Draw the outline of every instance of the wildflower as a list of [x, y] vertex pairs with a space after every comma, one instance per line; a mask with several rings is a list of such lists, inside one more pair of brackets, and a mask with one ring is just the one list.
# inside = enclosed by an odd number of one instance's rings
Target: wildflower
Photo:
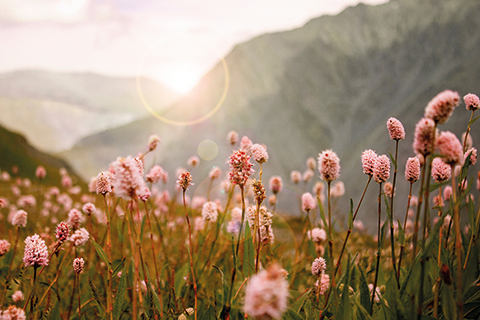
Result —
[[277, 199], [276, 195], [271, 195], [271, 197], [270, 195], [268, 199], [269, 205], [271, 205], [272, 206], [276, 204], [277, 200]]
[[203, 205], [202, 212], [202, 217], [205, 221], [216, 222], [217, 220], [218, 215], [218, 211], [217, 206], [215, 202], [209, 201], [211, 202], [207, 202]]
[[[380, 303], [381, 294], [380, 289], [379, 287], [376, 287], [374, 299], [375, 304], [376, 303]], [[371, 296], [373, 293], [373, 284], [369, 284], [368, 286]]]
[[32, 195], [24, 195], [26, 196], [22, 196], [18, 199], [17, 203], [19, 207], [34, 207], [36, 204], [36, 198]]
[[367, 175], [372, 176], [373, 174], [373, 170], [375, 162], [375, 160], [377, 156], [376, 152], [370, 149], [368, 149], [363, 152], [361, 157], [362, 161], [363, 172]]
[[96, 190], [97, 194], [101, 194], [104, 195], [108, 193], [112, 192], [111, 173], [107, 171], [98, 174], [96, 178]]
[[16, 302], [22, 301], [24, 300], [24, 296], [22, 292], [22, 291], [17, 290], [17, 291], [13, 292], [15, 293], [11, 295], [13, 296], [11, 296], [13, 301]]
[[447, 122], [456, 107], [458, 106], [460, 98], [459, 94], [450, 90], [445, 90], [434, 97], [427, 105], [425, 112], [424, 117], [429, 118], [440, 124]]
[[193, 210], [200, 210], [207, 201], [208, 200], [204, 197], [200, 196], [195, 196], [192, 198], [191, 205]]
[[265, 189], [261, 181], [256, 181], [255, 179], [252, 183], [252, 185], [254, 193], [254, 198], [256, 202], [257, 203], [261, 204], [266, 198]]
[[[3, 320], [25, 320], [26, 318], [25, 312], [23, 309], [15, 307], [15, 306], [12, 305], [7, 308], [7, 309], [3, 311]], [[0, 310], [0, 312], [0, 317], [2, 314]]]
[[302, 174], [298, 171], [296, 170], [292, 170], [294, 171], [291, 171], [290, 176], [291, 181], [295, 184], [298, 184], [302, 179]]
[[325, 230], [317, 227], [315, 228], [314, 228], [310, 231], [307, 232], [307, 235], [309, 239], [316, 243], [319, 243], [326, 240], [327, 236]]
[[362, 221], [360, 220], [355, 220], [353, 223], [353, 227], [358, 230], [361, 231], [365, 230], [364, 229], [364, 225]]
[[[469, 133], [467, 137], [466, 144], [466, 149], [470, 149], [473, 145], [473, 140], [471, 134]], [[465, 141], [465, 138], [466, 132], [465, 132], [462, 134], [461, 141]]]
[[303, 173], [302, 178], [305, 183], [308, 183], [314, 176], [314, 171], [310, 169], [308, 169]]
[[326, 262], [324, 258], [318, 257], [320, 258], [316, 258], [312, 264], [311, 270], [312, 274], [318, 276], [323, 273], [326, 269]]
[[307, 192], [303, 194], [301, 200], [302, 198], [302, 210], [305, 212], [309, 212], [314, 209], [315, 209], [316, 205], [316, 202], [314, 198], [311, 193]]
[[56, 229], [56, 233], [55, 235], [58, 240], [59, 243], [63, 243], [66, 239], [67, 240], [69, 233], [69, 228], [67, 223], [63, 222], [59, 223]]
[[0, 240], [0, 257], [4, 256], [10, 249], [11, 245], [7, 240]]
[[197, 156], [193, 156], [191, 157], [187, 160], [187, 164], [191, 167], [194, 168], [198, 165], [200, 160], [199, 159]]
[[319, 154], [318, 161], [318, 168], [322, 179], [327, 182], [331, 182], [338, 179], [341, 169], [340, 164], [340, 160], [336, 154], [336, 153], [331, 150], [327, 150]]
[[443, 156], [443, 160], [446, 164], [453, 165], [457, 164], [459, 165], [463, 165], [464, 159], [463, 149], [462, 145], [456, 136], [452, 133], [448, 131], [443, 131], [439, 136], [437, 142], [437, 149], [439, 153]]
[[227, 139], [232, 147], [234, 145], [238, 142], [238, 133], [232, 130], [233, 131], [228, 132], [227, 137]]
[[270, 226], [266, 225], [261, 225], [259, 229], [260, 229], [260, 236], [261, 242], [266, 243], [274, 243], [274, 237], [273, 230]]
[[112, 167], [114, 172], [114, 189], [115, 193], [118, 197], [127, 198], [133, 198], [138, 195], [138, 193], [144, 190], [145, 186], [143, 178], [143, 165], [142, 161], [137, 158], [133, 158], [129, 156], [126, 158], [120, 158], [112, 164]]
[[161, 180], [162, 177], [164, 173], [164, 171], [162, 167], [158, 165], [155, 165], [146, 176], [146, 181], [152, 183], [156, 183]]
[[160, 137], [157, 135], [152, 135], [149, 137], [148, 144], [149, 151], [151, 151], [155, 150], [160, 143], [161, 141]]
[[252, 153], [255, 160], [256, 161], [259, 163], [263, 163], [267, 162], [269, 157], [267, 152], [265, 148], [262, 145], [258, 144], [253, 144], [251, 148]]
[[218, 179], [220, 177], [222, 172], [220, 168], [218, 167], [213, 167], [209, 172], [209, 178], [212, 180]]
[[345, 186], [343, 182], [341, 181], [337, 181], [332, 187], [331, 192], [331, 196], [335, 198], [338, 198], [344, 195], [345, 193]]
[[450, 186], [446, 186], [444, 189], [443, 194], [443, 198], [446, 200], [450, 200], [452, 193], [452, 187]]
[[385, 155], [381, 155], [376, 158], [373, 172], [373, 176], [374, 180], [378, 183], [382, 183], [387, 181], [390, 175], [390, 162], [389, 158]]
[[85, 214], [90, 215], [95, 212], [96, 208], [94, 204], [89, 202], [82, 207], [82, 210]]
[[435, 158], [432, 162], [432, 177], [434, 181], [438, 183], [449, 180], [451, 176], [451, 167], [443, 162], [441, 158]]
[[189, 185], [193, 185], [192, 180], [193, 180], [191, 175], [190, 173], [185, 171], [186, 172], [182, 172], [178, 177], [177, 181], [177, 185], [185, 191], [188, 190]]
[[67, 223], [71, 226], [73, 230], [75, 230], [79, 228], [82, 221], [83, 221], [83, 217], [80, 211], [76, 209], [71, 209], [68, 214], [68, 218]]
[[35, 235], [27, 237], [25, 241], [25, 245], [24, 256], [23, 261], [26, 267], [31, 266], [37, 267], [43, 265], [48, 265], [48, 252], [47, 247], [44, 240], [43, 241], [36, 233]]
[[73, 242], [74, 246], [78, 247], [81, 246], [85, 245], [89, 238], [89, 234], [87, 230], [85, 228], [81, 228], [77, 230], [76, 230], [74, 234], [73, 234], [69, 237], [69, 241]]
[[306, 162], [307, 166], [307, 168], [308, 168], [313, 171], [316, 167], [316, 163], [315, 158], [311, 157], [309, 157]]
[[243, 136], [240, 142], [240, 150], [245, 152], [247, 155], [251, 156], [252, 154], [252, 148], [253, 144], [251, 140], [246, 136]]
[[429, 118], [422, 118], [417, 124], [415, 128], [414, 137], [413, 148], [416, 153], [425, 156], [430, 154], [433, 151], [432, 140], [433, 142], [435, 124], [433, 120]]
[[279, 176], [272, 176], [269, 181], [269, 187], [273, 194], [275, 195], [282, 191], [283, 187], [283, 182], [281, 177]]
[[35, 173], [36, 177], [40, 180], [43, 180], [46, 176], [46, 171], [44, 167], [42, 166], [38, 166], [36, 169]]
[[267, 318], [280, 319], [287, 307], [288, 288], [288, 284], [283, 276], [280, 268], [276, 265], [271, 265], [268, 269], [260, 271], [260, 272], [252, 277], [246, 289], [245, 306], [245, 312], [253, 317], [262, 318]]
[[419, 157], [409, 157], [407, 160], [405, 172], [405, 176], [406, 180], [412, 183], [413, 183], [419, 180], [420, 176], [420, 162], [418, 158]]
[[83, 272], [84, 264], [84, 259], [82, 258], [75, 258], [73, 262], [73, 266], [74, 272], [78, 275], [82, 273]]
[[20, 210], [16, 212], [12, 220], [12, 225], [19, 227], [25, 227], [27, 222], [27, 212], [24, 211], [24, 210]]
[[318, 279], [315, 285], [316, 285], [319, 291], [319, 294], [322, 295], [326, 293], [329, 287], [330, 283], [330, 278], [328, 274], [322, 272], [321, 277], [319, 280]]
[[240, 150], [233, 152], [228, 161], [230, 172], [229, 171], [230, 182], [243, 186], [247, 181], [249, 176], [255, 172], [252, 168], [253, 164], [250, 163], [250, 156], [246, 154], [247, 153]]
[[383, 190], [385, 194], [387, 197], [391, 197], [394, 193], [393, 187], [392, 183], [388, 182], [386, 182], [383, 187]]
[[3, 171], [2, 174], [2, 180], [5, 181], [10, 181], [11, 178], [9, 173], [5, 171]]
[[405, 132], [404, 128], [402, 124], [398, 119], [392, 117], [387, 120], [387, 127], [389, 131], [390, 139], [392, 140], [396, 140], [396, 141], [405, 139]]
[[463, 97], [466, 107], [467, 110], [472, 111], [478, 110], [480, 107], [480, 100], [478, 96], [474, 94], [470, 93]]
[[477, 161], [477, 149], [475, 148], [470, 148], [465, 152], [464, 157], [464, 162], [468, 157], [470, 154], [470, 161], [471, 165], [475, 165]]

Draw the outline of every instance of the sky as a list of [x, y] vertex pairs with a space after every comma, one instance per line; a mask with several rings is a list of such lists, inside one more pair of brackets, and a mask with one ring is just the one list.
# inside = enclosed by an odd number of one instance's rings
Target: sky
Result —
[[[326, 14], [337, 14], [347, 7], [358, 4], [358, 0], [167, 0], [0, 0], [0, 73], [21, 69], [40, 69], [62, 72], [91, 72], [113, 76], [147, 76], [182, 94], [186, 94], [219, 60], [230, 52], [234, 46], [264, 33], [282, 31], [300, 27], [313, 18]], [[362, 0], [367, 4], [381, 4], [387, 0]]]

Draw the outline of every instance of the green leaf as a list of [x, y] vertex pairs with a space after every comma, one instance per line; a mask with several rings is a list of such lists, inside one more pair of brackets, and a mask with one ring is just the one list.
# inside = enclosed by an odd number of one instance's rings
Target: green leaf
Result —
[[201, 317], [198, 318], [201, 320], [209, 320], [216, 319], [216, 318], [213, 306], [209, 306], [209, 308], [205, 311]]
[[88, 277], [88, 281], [91, 292], [97, 304], [99, 310], [102, 315], [105, 313], [105, 312], [101, 304], [101, 300], [98, 294], [96, 286], [95, 286], [90, 277]]
[[190, 266], [188, 262], [187, 262], [176, 272], [175, 277], [175, 285], [174, 283], [175, 293], [176, 291], [177, 295], [180, 295], [181, 293], [180, 289], [185, 283], [184, 277], [188, 274]]
[[352, 317], [352, 307], [350, 303], [349, 292], [349, 287], [351, 270], [350, 265], [350, 259], [348, 259], [347, 270], [344, 283], [343, 290], [340, 302], [339, 311], [337, 317], [339, 319], [351, 319]]
[[299, 313], [304, 304], [312, 289], [308, 289], [290, 306], [290, 308]]
[[[324, 227], [326, 228], [328, 226], [326, 220], [324, 209], [321, 201], [319, 197], [317, 195], [317, 200], [320, 213], [320, 216], [323, 222]], [[327, 234], [327, 240], [330, 240], [330, 236], [328, 231]]]
[[99, 257], [105, 262], [109, 270], [111, 269], [111, 265], [109, 261], [108, 260], [107, 256], [104, 251], [98, 243], [92, 238], [91, 239], [91, 240]]
[[370, 310], [371, 307], [370, 294], [367, 281], [363, 270], [359, 264], [358, 267], [360, 271], [359, 283], [360, 299], [360, 303], [363, 307], [366, 310]]
[[452, 320], [456, 319], [456, 311], [455, 298], [453, 294], [453, 290], [449, 287], [443, 286], [441, 293], [441, 303], [444, 315], [447, 320]]
[[123, 231], [124, 223], [125, 220], [121, 219], [116, 219], [116, 225], [118, 237], [120, 242], [123, 243], [124, 241]]
[[50, 314], [50, 319], [54, 319], [53, 320], [57, 319], [61, 319], [60, 312], [60, 304], [58, 300], [57, 300]]
[[226, 305], [228, 296], [229, 288], [229, 286], [226, 280], [225, 279], [223, 271], [217, 266], [215, 265], [211, 265], [216, 269], [217, 269], [221, 276], [223, 289], [223, 305]]
[[[153, 303], [159, 314], [162, 309], [161, 304], [161, 303], [159, 298], [155, 290], [152, 289], [153, 281], [152, 283], [150, 275], [148, 269], [148, 268], [146, 264], [144, 264], [144, 268], [147, 278], [149, 284], [147, 287], [148, 291], [152, 294], [153, 299]], [[161, 289], [159, 288], [158, 288], [159, 290]]]
[[400, 300], [400, 297], [394, 272], [392, 272], [386, 285], [385, 299], [387, 300], [390, 311], [391, 318], [392, 320], [401, 319], [405, 319], [405, 311], [403, 306]]
[[253, 237], [251, 236], [251, 232], [248, 221], [245, 225], [245, 238], [244, 245], [243, 268], [243, 272], [245, 276], [249, 278], [251, 275], [255, 273], [255, 251], [253, 243]]
[[144, 227], [147, 216], [146, 214], [145, 214], [142, 220], [141, 227], [140, 237], [140, 241], [144, 240], [143, 239], [144, 233]]
[[389, 156], [395, 169], [397, 169], [397, 162], [396, 162], [394, 157], [393, 156], [391, 152], [389, 152]]
[[112, 267], [116, 265], [116, 267], [114, 269], [112, 274], [115, 276], [120, 270], [124, 264], [124, 263], [126, 260], [125, 256], [122, 260], [118, 260], [118, 259], [113, 262]]
[[398, 241], [400, 245], [405, 245], [405, 235], [403, 227], [400, 221], [400, 220], [397, 219], [399, 232], [398, 237]]
[[385, 221], [382, 226], [381, 230], [380, 239], [378, 239], [378, 251], [379, 253], [383, 244], [384, 239], [388, 232], [388, 220], [385, 220]]
[[286, 312], [283, 315], [282, 319], [285, 320], [304, 320], [297, 312], [290, 308], [287, 308]]
[[353, 230], [353, 200], [354, 199], [350, 198], [350, 209], [348, 219], [348, 226], [349, 230]]
[[478, 117], [472, 119], [468, 124], [468, 126], [470, 126], [474, 124], [480, 117], [480, 116], [476, 116]]
[[471, 235], [472, 234], [476, 234], [475, 213], [475, 206], [474, 201], [470, 201], [467, 203], [468, 209], [468, 215], [470, 226]]
[[126, 266], [123, 269], [122, 274], [119, 281], [119, 286], [118, 284], [117, 290], [114, 301], [113, 310], [113, 318], [115, 319], [119, 319], [122, 311], [122, 306], [124, 302], [124, 299], [127, 285]]

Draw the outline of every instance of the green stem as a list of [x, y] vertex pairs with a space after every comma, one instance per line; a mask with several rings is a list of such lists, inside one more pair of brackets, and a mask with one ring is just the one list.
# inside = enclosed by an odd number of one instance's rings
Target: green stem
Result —
[[375, 278], [372, 293], [372, 295], [370, 313], [372, 316], [373, 312], [374, 300], [375, 296], [378, 278], [379, 269], [381, 254], [381, 246], [380, 248], [381, 240], [381, 231], [380, 233], [381, 227], [381, 201], [382, 187], [382, 183], [379, 183], [378, 207], [378, 231], [377, 240], [378, 244], [377, 257], [376, 269], [375, 274]]

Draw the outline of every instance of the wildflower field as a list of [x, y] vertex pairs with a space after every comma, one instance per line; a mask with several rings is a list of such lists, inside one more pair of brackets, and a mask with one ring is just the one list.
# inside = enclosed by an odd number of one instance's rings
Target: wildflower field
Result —
[[[374, 146], [358, 155], [358, 167], [365, 175], [365, 190], [354, 199], [340, 198], [346, 188], [340, 180], [341, 160], [333, 150], [319, 150], [318, 159], [307, 158], [304, 172], [293, 171], [288, 178], [297, 185], [313, 182], [313, 191], [300, 193], [289, 201], [301, 207], [302, 215], [296, 218], [277, 212], [277, 199], [283, 196], [283, 177], [262, 175], [269, 158], [267, 147], [230, 131], [223, 147], [233, 149], [223, 168], [214, 166], [207, 177], [197, 177], [194, 172], [200, 160], [193, 155], [184, 166], [170, 173], [152, 160], [152, 151], [161, 147], [160, 137], [154, 136], [140, 148], [141, 154], [117, 159], [90, 181], [88, 189], [62, 169], [59, 185], [47, 185], [43, 179], [49, 174], [42, 166], [37, 168], [34, 180], [17, 175], [18, 168], [2, 168], [0, 189], [0, 319], [374, 319], [478, 319], [480, 314], [479, 247], [480, 211], [479, 201], [480, 179], [469, 179], [477, 161], [477, 153], [469, 133], [475, 129], [475, 112], [480, 106], [479, 97], [468, 93], [462, 100], [457, 92], [446, 90], [433, 97], [408, 140], [401, 119], [387, 118], [385, 132], [392, 140], [390, 154], [378, 155]], [[364, 197], [368, 187], [378, 191], [375, 234], [367, 234], [357, 216], [365, 205]], [[459, 138], [443, 128], [456, 108], [456, 112], [465, 112], [465, 135]], [[411, 155], [405, 163], [397, 163], [399, 143], [412, 143]], [[196, 181], [208, 181], [205, 194], [194, 193]], [[349, 201], [349, 212], [334, 210], [336, 201]], [[394, 195], [399, 184], [408, 185], [409, 195]], [[408, 196], [407, 207], [394, 204], [399, 196]], [[176, 181], [175, 188], [169, 188], [168, 179]], [[403, 219], [393, 220], [394, 213]]]

